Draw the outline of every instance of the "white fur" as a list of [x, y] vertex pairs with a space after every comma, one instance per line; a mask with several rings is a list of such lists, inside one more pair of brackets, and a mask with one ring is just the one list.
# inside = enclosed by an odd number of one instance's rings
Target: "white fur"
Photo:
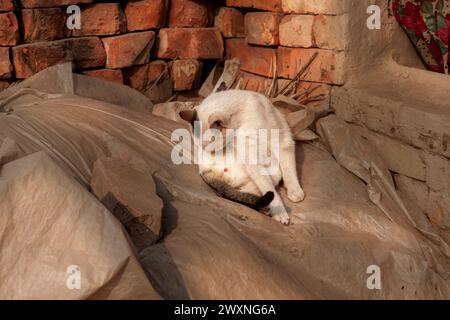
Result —
[[[275, 220], [285, 224], [289, 224], [289, 217], [280, 196], [275, 190], [282, 178], [287, 189], [288, 198], [292, 201], [297, 202], [303, 200], [305, 195], [298, 181], [295, 158], [295, 144], [289, 127], [284, 117], [271, 103], [265, 96], [251, 91], [230, 90], [212, 94], [207, 98], [196, 108], [197, 116], [202, 126], [202, 132], [205, 133], [215, 121], [221, 121], [226, 129], [279, 129], [279, 159], [272, 158], [277, 162], [276, 169], [269, 175], [260, 174], [264, 166], [258, 165], [252, 165], [235, 162], [225, 162], [225, 157], [216, 156], [204, 151], [202, 154], [203, 160], [199, 167], [200, 174], [211, 173], [217, 178], [222, 180], [240, 191], [260, 196], [270, 191], [274, 192], [274, 199], [270, 205], [270, 213]], [[234, 148], [227, 147], [226, 153], [235, 152]], [[270, 157], [276, 157], [276, 152], [271, 152]], [[196, 144], [200, 143], [196, 137]]]

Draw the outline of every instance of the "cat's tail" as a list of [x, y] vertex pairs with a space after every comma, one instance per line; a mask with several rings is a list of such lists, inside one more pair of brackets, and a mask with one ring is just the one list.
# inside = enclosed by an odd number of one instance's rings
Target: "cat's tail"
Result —
[[209, 186], [214, 189], [217, 195], [224, 198], [247, 206], [256, 210], [262, 209], [268, 206], [272, 201], [274, 197], [274, 193], [270, 191], [262, 196], [258, 196], [253, 194], [242, 192], [230, 186], [230, 185], [223, 181], [205, 176], [202, 175], [202, 177]]

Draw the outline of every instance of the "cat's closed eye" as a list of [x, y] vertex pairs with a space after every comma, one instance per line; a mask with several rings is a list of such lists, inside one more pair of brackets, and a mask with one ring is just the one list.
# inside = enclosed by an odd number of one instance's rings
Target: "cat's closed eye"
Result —
[[221, 130], [223, 128], [224, 128], [222, 121], [218, 120], [216, 121], [212, 124], [210, 128], [212, 129], [216, 129]]

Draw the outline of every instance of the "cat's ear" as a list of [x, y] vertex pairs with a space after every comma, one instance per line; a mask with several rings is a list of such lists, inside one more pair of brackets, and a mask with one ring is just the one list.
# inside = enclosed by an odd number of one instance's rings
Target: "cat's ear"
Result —
[[209, 116], [208, 121], [209, 128], [214, 129], [221, 129], [226, 128], [229, 126], [230, 118], [229, 114], [228, 114], [221, 112], [214, 112]]
[[195, 109], [190, 109], [192, 110], [184, 110], [179, 112], [179, 116], [184, 120], [188, 122], [192, 127], [194, 127], [194, 123], [197, 119], [197, 113]]

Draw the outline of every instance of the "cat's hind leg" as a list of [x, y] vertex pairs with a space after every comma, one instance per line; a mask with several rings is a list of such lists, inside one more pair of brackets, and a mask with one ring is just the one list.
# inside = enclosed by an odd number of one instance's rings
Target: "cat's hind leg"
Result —
[[287, 190], [287, 195], [289, 199], [293, 202], [299, 202], [305, 199], [305, 194], [299, 182], [297, 172], [296, 166], [295, 151], [295, 142], [289, 138], [289, 140], [282, 141], [280, 151], [280, 166], [284, 183]]
[[283, 224], [289, 225], [290, 218], [286, 210], [281, 198], [275, 189], [274, 183], [269, 175], [263, 175], [261, 172], [259, 167], [255, 165], [246, 165], [246, 170], [249, 176], [253, 181], [259, 190], [262, 194], [266, 194], [268, 192], [273, 192], [274, 197], [272, 201], [269, 206], [271, 216], [275, 220]]

